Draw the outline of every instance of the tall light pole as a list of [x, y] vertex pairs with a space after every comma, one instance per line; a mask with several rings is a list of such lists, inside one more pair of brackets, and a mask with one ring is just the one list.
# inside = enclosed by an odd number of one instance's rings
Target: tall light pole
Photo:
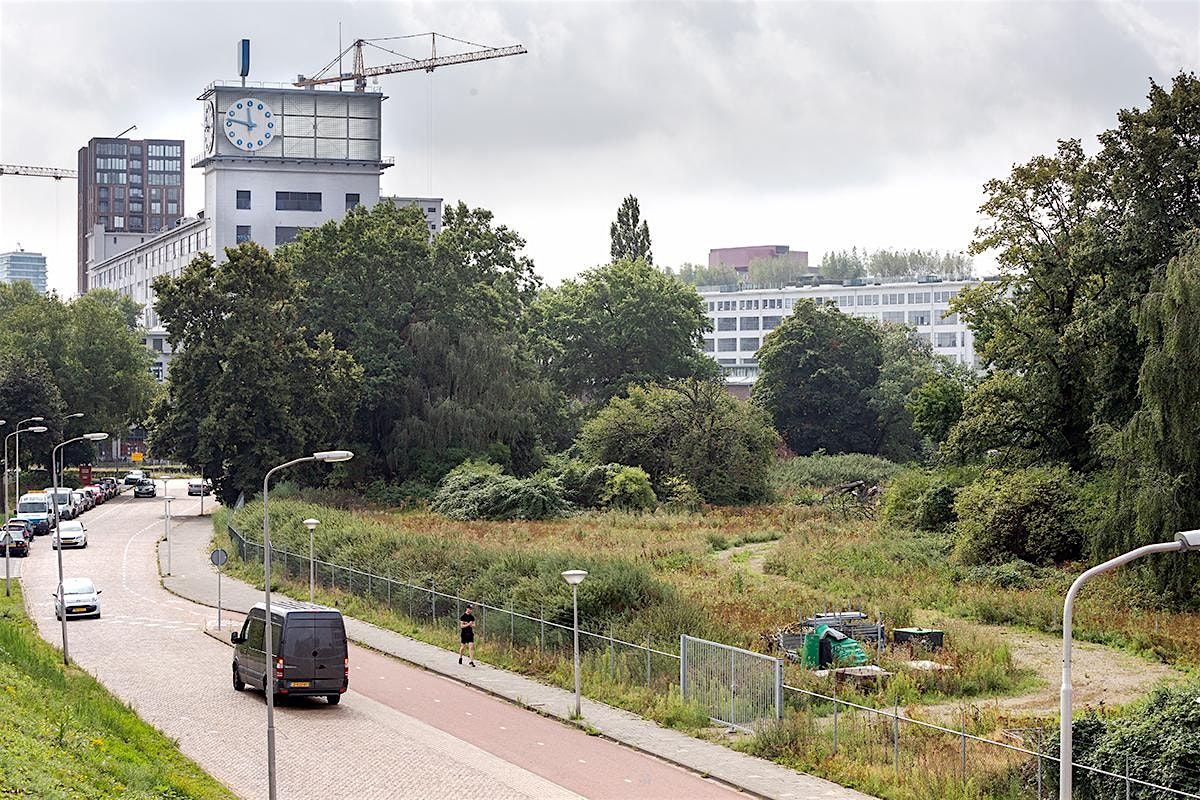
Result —
[[172, 564], [171, 555], [172, 547], [170, 533], [170, 523], [171, 519], [170, 504], [174, 498], [168, 495], [164, 494], [164, 539], [168, 545], [167, 550], [168, 561], [167, 568], [167, 576], [172, 575]]
[[[7, 472], [8, 468], [7, 451], [7, 436], [4, 441], [3, 466], [4, 470], [3, 481], [3, 486], [0, 492], [3, 496], [3, 508], [4, 520], [7, 520], [8, 514], [7, 489], [8, 476]], [[8, 422], [0, 418], [0, 427], [3, 427]]]
[[1072, 797], [1073, 767], [1072, 687], [1071, 678], [1072, 615], [1075, 598], [1085, 582], [1095, 576], [1150, 554], [1182, 551], [1190, 549], [1200, 549], [1200, 530], [1178, 532], [1174, 541], [1147, 545], [1111, 559], [1087, 570], [1072, 583], [1066, 596], [1063, 612], [1063, 643], [1062, 680], [1060, 692], [1060, 746], [1059, 797], [1068, 800]]
[[310, 603], [315, 603], [315, 564], [314, 549], [315, 537], [314, 532], [320, 521], [314, 518], [310, 518], [303, 521], [304, 526], [309, 530], [310, 548], [309, 547], [310, 562]]
[[[15, 439], [15, 494], [18, 501], [20, 496], [20, 480], [19, 437]], [[39, 416], [34, 416], [18, 422], [16, 432], [20, 432], [22, 425], [28, 422], [43, 422], [45, 417]], [[53, 457], [52, 459], [52, 470], [53, 468]]]
[[[67, 616], [63, 588], [63, 580], [62, 543], [60, 539], [56, 548], [58, 573], [58, 584], [57, 599], [62, 630], [63, 660], [64, 665], [69, 665], [67, 630]], [[53, 503], [57, 504], [57, 475], [53, 469], [54, 460], [56, 453], [66, 445], [80, 441], [100, 441], [108, 438], [109, 434], [105, 432], [95, 432], [86, 434], [61, 442], [52, 449], [52, 487], [54, 491]], [[56, 530], [55, 536], [59, 535]]]
[[276, 800], [274, 705], [274, 691], [275, 659], [273, 653], [271, 603], [271, 549], [269, 529], [269, 514], [268, 495], [271, 476], [276, 472], [295, 465], [308, 462], [338, 462], [350, 460], [353, 456], [352, 451], [342, 450], [314, 452], [311, 456], [298, 458], [272, 468], [266, 473], [263, 483], [263, 561], [264, 575], [265, 637], [266, 660], [268, 672], [264, 691], [267, 703], [267, 736], [269, 800]]
[[[46, 426], [32, 426], [29, 428], [21, 429], [19, 428], [6, 436], [5, 441], [5, 472], [3, 484], [4, 491], [5, 517], [7, 520], [9, 506], [8, 501], [7, 489], [8, 483], [8, 467], [7, 456], [8, 440], [16, 436], [16, 442], [19, 442], [19, 434], [24, 433], [43, 433], [47, 431]], [[19, 492], [15, 497], [19, 503]]]
[[574, 642], [573, 651], [575, 702], [575, 708], [574, 713], [577, 718], [581, 716], [581, 690], [579, 634], [577, 587], [588, 574], [585, 570], [574, 569], [561, 572], [562, 576], [567, 583], [571, 585], [573, 605], [573, 626]]

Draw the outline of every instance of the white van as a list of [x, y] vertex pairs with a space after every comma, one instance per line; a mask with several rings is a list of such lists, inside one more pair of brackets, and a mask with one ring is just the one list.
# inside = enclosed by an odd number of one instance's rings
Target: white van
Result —
[[32, 526], [33, 533], [37, 535], [45, 535], [49, 533], [51, 528], [51, 509], [49, 497], [43, 492], [23, 494], [18, 501], [16, 518], [29, 521]]
[[[57, 489], [57, 508], [58, 518], [65, 520], [73, 519], [76, 515], [76, 508], [72, 496], [72, 490], [68, 488], [60, 487]], [[52, 498], [56, 490], [52, 489], [47, 489], [43, 491], [47, 498]], [[55, 511], [52, 507], [51, 512]]]

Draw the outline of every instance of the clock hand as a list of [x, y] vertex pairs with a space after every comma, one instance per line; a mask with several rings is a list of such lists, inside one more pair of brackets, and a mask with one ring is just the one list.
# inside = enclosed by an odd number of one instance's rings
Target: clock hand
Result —
[[244, 120], [239, 119], [235, 118], [230, 118], [230, 121], [249, 127], [249, 124]]
[[258, 126], [252, 122], [250, 109], [251, 108], [247, 107], [246, 112], [246, 122], [247, 128], [251, 130]]

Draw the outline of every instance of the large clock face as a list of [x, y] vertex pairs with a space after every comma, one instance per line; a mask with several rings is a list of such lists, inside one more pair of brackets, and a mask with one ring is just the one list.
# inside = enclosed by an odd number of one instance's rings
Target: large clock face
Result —
[[215, 146], [215, 119], [216, 115], [215, 102], [210, 100], [205, 106], [204, 129], [204, 145], [206, 154], [210, 154], [214, 152]]
[[231, 102], [222, 119], [221, 126], [228, 140], [238, 148], [248, 152], [256, 151], [265, 148], [277, 134], [277, 117], [271, 108], [261, 100], [251, 97], [247, 97]]

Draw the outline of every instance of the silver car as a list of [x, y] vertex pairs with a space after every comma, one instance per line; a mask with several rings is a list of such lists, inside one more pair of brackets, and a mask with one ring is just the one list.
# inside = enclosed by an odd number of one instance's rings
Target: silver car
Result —
[[86, 528], [80, 520], [64, 520], [59, 523], [52, 537], [52, 545], [54, 549], [71, 547], [86, 548], [87, 544]]
[[60, 603], [58, 594], [54, 594], [56, 618], [61, 620], [65, 610], [65, 614], [68, 619], [74, 617], [90, 617], [100, 618], [101, 614], [100, 600], [98, 596], [102, 590], [96, 589], [91, 579], [85, 577], [65, 578], [62, 585], [62, 602]]

